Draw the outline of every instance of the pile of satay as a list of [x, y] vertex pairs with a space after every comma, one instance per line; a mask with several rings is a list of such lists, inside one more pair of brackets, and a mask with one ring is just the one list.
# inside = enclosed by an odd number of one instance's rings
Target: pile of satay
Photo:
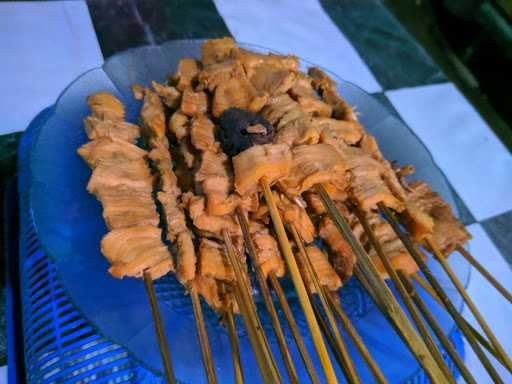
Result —
[[[321, 304], [339, 314], [339, 297], [333, 294], [354, 274], [367, 286], [377, 303], [391, 299], [379, 296], [386, 285], [373, 286], [377, 274], [381, 281], [391, 277], [411, 294], [409, 282], [425, 264], [428, 250], [443, 262], [455, 250], [462, 251], [470, 236], [446, 202], [423, 181], [406, 182], [413, 167], [398, 167], [384, 158], [375, 140], [358, 121], [357, 115], [338, 93], [334, 82], [320, 68], [310, 68], [307, 74], [300, 71], [298, 57], [255, 53], [241, 48], [230, 38], [205, 41], [201, 50], [201, 59], [184, 58], [164, 84], [153, 82], [151, 87], [133, 85], [133, 96], [142, 102], [140, 121], [135, 124], [125, 121], [124, 105], [110, 93], [97, 93], [87, 98], [92, 113], [84, 121], [89, 141], [77, 151], [93, 170], [86, 190], [96, 196], [103, 206], [103, 216], [109, 231], [101, 241], [101, 251], [111, 264], [109, 271], [116, 278], [149, 276], [154, 280], [172, 271], [196, 301], [199, 294], [220, 316], [241, 314], [248, 328], [252, 317], [257, 317], [250, 296], [252, 292], [250, 274], [257, 273], [259, 289], [268, 294], [267, 281], [279, 292], [279, 277], [290, 274], [308, 321], [327, 382], [334, 380], [322, 341], [315, 337], [321, 319], [315, 294], [321, 297]], [[261, 356], [260, 369], [278, 372], [262, 373], [263, 381], [283, 380], [272, 360], [266, 339], [255, 330], [251, 342]], [[335, 324], [326, 313], [328, 327], [321, 326], [322, 332], [331, 332], [330, 348], [338, 348], [343, 372], [350, 382], [358, 382], [358, 377], [334, 328]], [[433, 381], [442, 382], [450, 373], [431, 351], [433, 365], [422, 364]], [[318, 380], [307, 351], [300, 351], [313, 383]], [[295, 382], [293, 363], [284, 356], [290, 381]], [[275, 311], [275, 305], [269, 293], [265, 302], [269, 311]], [[372, 369], [378, 382], [386, 382], [377, 366]], [[202, 350], [205, 359], [210, 358], [207, 341]], [[216, 381], [211, 366], [206, 372], [210, 381]], [[286, 299], [281, 297], [279, 305], [286, 306]], [[502, 355], [491, 339], [490, 346]], [[293, 334], [298, 344], [301, 336]]]

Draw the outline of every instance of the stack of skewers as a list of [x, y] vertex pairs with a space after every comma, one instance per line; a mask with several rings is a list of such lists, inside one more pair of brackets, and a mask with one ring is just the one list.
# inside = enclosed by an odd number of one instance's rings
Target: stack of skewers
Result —
[[[430, 331], [436, 336], [467, 382], [476, 382], [410, 282], [416, 279], [448, 310], [495, 382], [502, 382], [482, 348], [493, 354], [510, 372], [511, 361], [445, 259], [456, 250], [480, 270], [510, 301], [511, 297], [463, 247], [471, 237], [447, 205], [424, 181], [408, 182], [404, 178], [414, 171], [411, 167], [397, 168], [383, 157], [374, 138], [364, 130], [351, 107], [337, 93], [335, 83], [319, 68], [310, 68], [307, 74], [300, 72], [296, 56], [261, 55], [239, 48], [231, 38], [210, 40], [202, 46], [201, 61], [185, 58], [165, 84], [153, 83], [151, 88], [134, 85], [134, 97], [142, 101], [139, 125], [125, 122], [123, 104], [110, 93], [98, 93], [87, 98], [92, 114], [84, 120], [89, 142], [77, 150], [93, 170], [87, 189], [99, 199], [109, 231], [101, 241], [101, 251], [111, 264], [109, 271], [116, 278], [130, 277], [143, 278], [149, 294], [168, 382], [175, 381], [152, 281], [172, 271], [191, 295], [207, 380], [213, 384], [217, 379], [200, 303], [200, 296], [223, 318], [230, 334], [236, 383], [244, 382], [234, 317], [241, 314], [264, 382], [299, 382], [296, 367], [289, 351], [271, 291], [275, 292], [311, 381], [337, 382], [333, 364], [340, 366], [348, 382], [361, 382], [337, 324], [342, 324], [379, 384], [387, 381], [339, 303], [337, 292], [354, 274], [418, 360], [433, 383], [455, 382]], [[426, 264], [428, 252], [440, 262], [484, 330], [485, 338], [460, 316]], [[279, 280], [287, 273], [293, 282], [323, 371], [317, 373]], [[254, 273], [286, 368], [287, 380], [279, 370], [254, 304], [250, 275]], [[392, 279], [414, 324], [414, 327], [387, 286], [384, 279]], [[335, 362], [331, 361], [327, 348], [332, 350]], [[428, 283], [418, 276], [421, 269]]]

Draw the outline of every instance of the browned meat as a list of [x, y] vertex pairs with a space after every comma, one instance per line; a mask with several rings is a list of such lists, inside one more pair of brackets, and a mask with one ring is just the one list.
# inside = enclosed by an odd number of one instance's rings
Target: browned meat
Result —
[[308, 74], [313, 80], [313, 86], [318, 90], [322, 97], [322, 99], [333, 107], [333, 115], [336, 119], [351, 121], [357, 121], [357, 116], [347, 102], [341, 98], [337, 91], [335, 82], [326, 74], [318, 68], [313, 67], [308, 70]]
[[281, 144], [267, 144], [254, 146], [240, 153], [233, 158], [233, 162], [236, 192], [243, 196], [257, 192], [260, 179], [265, 175], [270, 184], [285, 176], [290, 172], [292, 161], [292, 155], [288, 146]]
[[279, 196], [275, 193], [277, 204], [284, 221], [290, 225], [294, 225], [301, 238], [307, 243], [309, 243], [313, 241], [316, 234], [315, 228], [305, 209], [292, 202], [284, 195]]
[[212, 277], [197, 275], [192, 283], [192, 287], [202, 296], [209, 306], [218, 311], [223, 309], [223, 302], [220, 294], [219, 283]]
[[285, 272], [285, 267], [276, 242], [274, 238], [268, 233], [268, 229], [265, 228], [260, 231], [253, 233], [252, 238], [256, 251], [257, 264], [261, 267], [264, 276], [267, 276], [269, 272], [274, 272], [279, 277], [283, 276]]
[[220, 239], [222, 238], [221, 234], [223, 229], [227, 229], [232, 235], [241, 235], [241, 230], [234, 217], [229, 215], [221, 216], [210, 215], [205, 212], [205, 198], [202, 196], [194, 196], [190, 193], [188, 193], [183, 195], [183, 202], [195, 227], [203, 233], [207, 234]]
[[226, 81], [221, 83], [216, 87], [213, 99], [212, 110], [213, 117], [219, 117], [226, 109], [234, 107], [244, 109], [248, 109], [254, 99], [258, 96], [257, 92], [251, 83], [247, 79], [245, 76], [240, 76], [236, 77], [233, 77]]
[[222, 245], [214, 241], [203, 238], [201, 241], [199, 248], [199, 261], [198, 270], [200, 275], [214, 278], [218, 280], [228, 281], [229, 282], [234, 280], [234, 273], [232, 268], [225, 253], [225, 251]]
[[241, 63], [235, 60], [225, 61], [211, 64], [205, 67], [199, 74], [199, 87], [207, 90], [213, 92], [219, 84], [221, 84], [231, 79], [245, 77], [245, 72]]
[[303, 145], [292, 148], [292, 166], [287, 176], [280, 179], [279, 186], [288, 193], [297, 195], [309, 189], [318, 183], [329, 182], [343, 190], [346, 187], [345, 174], [347, 167], [344, 160], [333, 147], [327, 144], [316, 144], [314, 145]]
[[245, 49], [238, 48], [232, 52], [233, 57], [242, 63], [246, 72], [249, 77], [252, 77], [259, 66], [264, 65], [272, 66], [278, 69], [282, 69], [292, 71], [298, 71], [299, 65], [299, 59], [295, 56], [284, 56], [272, 54], [265, 55], [245, 50]]
[[183, 284], [185, 284], [193, 280], [196, 275], [196, 262], [197, 260], [194, 246], [190, 232], [188, 230], [181, 232], [177, 235], [177, 245], [178, 251], [177, 266], [176, 271], [178, 280]]
[[331, 251], [331, 261], [336, 271], [342, 280], [345, 281], [352, 275], [353, 268], [356, 262], [356, 259], [349, 245], [344, 239], [330, 218], [326, 216], [320, 221], [319, 234]]
[[171, 132], [175, 135], [178, 140], [182, 139], [190, 134], [190, 130], [189, 119], [186, 115], [182, 114], [181, 111], [177, 111], [173, 113], [169, 120], [168, 127]]
[[99, 92], [87, 97], [87, 101], [91, 110], [92, 116], [97, 118], [101, 120], [109, 120], [114, 122], [119, 121], [123, 121], [125, 116], [125, 112], [124, 107], [120, 100], [113, 95], [107, 92]]
[[[450, 206], [444, 201], [440, 195], [433, 191], [429, 185], [424, 182], [416, 181], [409, 184], [411, 192], [408, 197], [416, 206], [424, 212], [432, 217], [433, 221], [432, 239], [437, 245], [443, 254], [448, 255], [452, 253], [458, 245], [464, 245], [471, 237], [461, 222], [456, 219]], [[415, 226], [409, 225], [409, 228], [415, 238], [422, 239], [416, 228], [420, 224], [415, 220]]]
[[140, 117], [143, 125], [149, 138], [162, 142], [167, 142], [166, 135], [166, 131], [165, 114], [163, 106], [159, 96], [154, 92], [146, 88], [145, 91], [142, 108], [140, 113]]
[[252, 76], [249, 78], [252, 84], [258, 92], [263, 92], [272, 95], [277, 95], [286, 93], [295, 83], [296, 76], [295, 72], [290, 70], [281, 68], [266, 64], [262, 64], [255, 67]]
[[179, 107], [181, 100], [181, 92], [176, 89], [175, 87], [167, 85], [163, 85], [156, 82], [152, 80], [152, 86], [154, 90], [162, 100], [165, 105], [170, 108], [175, 109]]
[[[352, 145], [357, 143], [361, 140], [364, 130], [357, 122], [351, 122], [319, 117], [308, 118], [306, 117], [299, 117], [280, 127], [274, 140], [275, 143], [284, 143], [288, 145], [293, 146], [304, 144], [316, 144], [320, 142], [331, 144], [341, 141], [344, 144]], [[280, 123], [281, 124], [285, 116]]]
[[107, 164], [110, 166], [114, 166], [119, 162], [127, 162], [140, 160], [144, 160], [148, 153], [136, 146], [126, 141], [114, 138], [106, 137], [102, 137], [89, 142], [81, 146], [77, 151], [80, 156], [86, 161], [91, 168], [94, 168], [100, 164]]
[[[173, 260], [166, 246], [162, 245], [158, 245], [151, 248], [146, 248], [139, 253], [137, 257], [127, 262], [114, 262], [108, 271], [116, 278], [122, 278], [126, 276], [141, 277], [144, 270], [149, 269], [151, 274], [151, 269], [158, 265], [159, 275], [158, 277], [152, 276], [153, 280], [174, 269], [173, 266]], [[165, 264], [159, 266], [160, 262], [165, 262]]]
[[200, 115], [192, 120], [190, 131], [191, 141], [192, 145], [197, 149], [201, 151], [217, 151], [219, 147], [219, 143], [215, 142], [215, 126], [210, 119], [204, 115]]
[[[311, 245], [306, 248], [307, 257], [308, 257], [318, 278], [320, 285], [325, 287], [331, 291], [339, 289], [342, 285], [341, 279], [337, 274], [335, 270], [329, 262], [327, 257], [318, 247]], [[313, 293], [317, 292], [316, 288], [309, 274], [306, 266], [299, 263], [303, 278], [305, 283]]]
[[224, 61], [225, 59], [229, 58], [232, 52], [238, 49], [237, 45], [233, 39], [228, 37], [218, 39], [212, 39], [207, 41], [202, 45], [201, 50], [201, 61], [204, 66]]
[[295, 101], [287, 94], [282, 94], [284, 95], [273, 96], [268, 99], [266, 106], [262, 109], [261, 114], [268, 122], [272, 124], [276, 124], [286, 113], [299, 106], [299, 104]]
[[223, 152], [215, 152], [207, 150], [202, 153], [201, 164], [195, 175], [195, 181], [202, 184], [203, 190], [205, 194], [216, 193], [226, 195], [230, 192], [231, 184], [227, 170], [226, 165], [228, 158]]
[[187, 89], [182, 93], [181, 110], [182, 113], [188, 116], [197, 116], [206, 113], [208, 108], [208, 98], [205, 92], [195, 92], [190, 89]]
[[150, 196], [143, 199], [135, 197], [124, 199], [103, 199], [101, 200], [103, 207], [103, 215], [106, 225], [110, 230], [145, 225], [149, 225], [158, 226], [159, 220], [155, 205]]
[[198, 75], [200, 71], [200, 65], [195, 59], [186, 58], [179, 61], [177, 70], [172, 80], [176, 83], [176, 87], [179, 91], [183, 91], [187, 89], [192, 88], [194, 84], [197, 80]]
[[127, 122], [121, 121], [103, 120], [93, 116], [88, 116], [84, 121], [86, 133], [89, 139], [93, 140], [105, 137], [122, 140], [133, 143], [140, 137], [140, 128], [133, 124]]
[[314, 97], [310, 97], [298, 96], [298, 102], [300, 107], [305, 114], [321, 117], [330, 118], [333, 110], [332, 106]]
[[97, 195], [101, 189], [106, 188], [123, 186], [132, 188], [135, 191], [147, 191], [151, 192], [153, 187], [153, 178], [145, 161], [141, 159], [127, 162], [121, 163], [115, 168], [111, 167], [107, 164], [104, 165], [100, 163], [94, 170], [87, 186], [87, 190], [91, 193]]
[[301, 72], [298, 72], [295, 78], [295, 82], [289, 91], [290, 94], [296, 99], [299, 97], [305, 97], [318, 98], [318, 96], [312, 85], [312, 79]]

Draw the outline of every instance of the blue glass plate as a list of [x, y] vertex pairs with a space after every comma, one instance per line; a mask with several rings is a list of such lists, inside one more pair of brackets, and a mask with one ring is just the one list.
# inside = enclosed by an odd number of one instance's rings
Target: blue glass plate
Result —
[[[115, 280], [107, 273], [108, 263], [100, 252], [99, 243], [106, 230], [102, 217], [100, 204], [85, 190], [91, 171], [76, 153], [77, 148], [87, 141], [81, 121], [90, 113], [85, 98], [93, 92], [107, 91], [117, 95], [127, 106], [127, 119], [136, 123], [140, 104], [132, 98], [130, 88], [134, 84], [148, 85], [151, 80], [163, 81], [169, 73], [173, 73], [179, 60], [184, 57], [199, 57], [201, 41], [171, 41], [160, 46], [143, 47], [129, 50], [108, 59], [103, 66], [83, 74], [63, 91], [56, 104], [53, 113], [39, 131], [31, 153], [30, 205], [38, 236], [45, 250], [52, 257], [65, 290], [84, 317], [105, 337], [121, 345], [150, 370], [163, 373], [147, 297], [142, 282], [134, 279]], [[375, 99], [356, 86], [331, 73], [338, 84], [340, 92], [350, 104], [355, 106], [366, 129], [376, 137], [385, 156], [402, 164], [413, 164], [417, 170], [416, 177], [427, 181], [456, 209], [447, 182], [423, 145], [404, 123]], [[351, 319], [390, 382], [420, 381], [424, 379], [418, 364], [358, 284], [351, 280], [341, 291], [341, 300]], [[190, 301], [184, 290], [173, 276], [166, 276], [155, 283], [177, 378], [186, 383], [206, 383]], [[204, 305], [207, 327], [218, 376], [221, 383], [233, 382], [228, 336], [214, 312]], [[238, 322], [244, 372], [247, 383], [261, 382], [257, 367], [242, 322]], [[310, 350], [314, 354], [305, 322], [289, 283], [284, 281], [293, 308]], [[374, 382], [372, 376], [360, 358], [353, 344], [348, 341], [348, 347], [364, 383]], [[428, 298], [424, 297], [445, 331], [450, 334], [454, 327], [452, 320]], [[462, 303], [436, 263], [430, 262], [432, 268], [458, 307]], [[259, 304], [260, 315], [284, 376], [285, 371], [266, 315]], [[306, 381], [307, 376], [290, 333], [287, 329], [286, 336], [300, 375]], [[469, 266], [460, 258], [452, 258], [450, 262], [465, 282], [469, 277]], [[241, 44], [249, 49], [266, 52], [264, 48]], [[303, 69], [311, 64], [302, 61]], [[314, 356], [319, 373], [321, 367]], [[343, 375], [338, 370], [338, 376], [342, 381]]]

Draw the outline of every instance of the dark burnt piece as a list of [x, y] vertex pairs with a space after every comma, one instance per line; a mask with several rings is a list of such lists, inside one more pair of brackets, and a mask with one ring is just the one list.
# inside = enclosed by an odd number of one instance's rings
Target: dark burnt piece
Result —
[[275, 134], [273, 126], [265, 119], [256, 113], [247, 110], [236, 108], [229, 108], [220, 116], [220, 131], [218, 135], [224, 152], [229, 156], [235, 156], [242, 151], [254, 145], [272, 143]]

